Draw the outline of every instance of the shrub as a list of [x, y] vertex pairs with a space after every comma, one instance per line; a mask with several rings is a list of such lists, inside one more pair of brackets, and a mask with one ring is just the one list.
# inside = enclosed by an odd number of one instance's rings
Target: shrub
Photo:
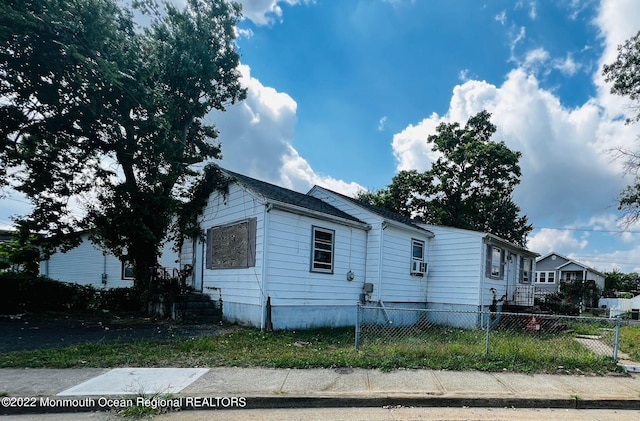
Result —
[[562, 294], [558, 293], [555, 293], [546, 295], [543, 301], [538, 302], [541, 310], [554, 312], [554, 314], [569, 315], [576, 316], [580, 313], [578, 305], [572, 303], [567, 301]]
[[139, 297], [134, 292], [132, 288], [115, 288], [97, 291], [94, 287], [62, 282], [43, 277], [35, 277], [27, 274], [13, 273], [0, 273], [0, 287], [4, 293], [0, 295], [0, 314], [15, 314], [27, 312], [36, 313], [53, 312], [84, 313], [99, 310], [104, 310], [118, 312], [133, 312], [140, 311], [142, 305]]
[[139, 312], [143, 307], [142, 301], [140, 295], [135, 292], [133, 288], [111, 288], [97, 291], [98, 309], [119, 312]]

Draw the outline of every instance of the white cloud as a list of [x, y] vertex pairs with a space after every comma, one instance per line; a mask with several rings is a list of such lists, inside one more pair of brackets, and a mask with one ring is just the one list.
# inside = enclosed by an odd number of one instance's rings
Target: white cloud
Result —
[[223, 156], [220, 165], [231, 170], [301, 192], [305, 192], [317, 184], [350, 196], [365, 189], [356, 183], [349, 183], [327, 176], [317, 174], [293, 146], [294, 131], [297, 120], [297, 103], [287, 94], [264, 85], [252, 76], [248, 65], [240, 65], [242, 84], [248, 88], [247, 100], [229, 108], [223, 113], [213, 113], [208, 117], [215, 122], [219, 130]]
[[461, 82], [465, 82], [469, 80], [470, 78], [470, 70], [468, 69], [462, 69], [458, 74], [458, 78]]
[[499, 129], [493, 139], [502, 140], [512, 149], [522, 152], [521, 164], [523, 176], [515, 194], [515, 200], [532, 221], [551, 220], [555, 226], [571, 223], [581, 213], [594, 215], [610, 211], [614, 207], [617, 194], [624, 185], [620, 165], [611, 162], [612, 156], [607, 151], [617, 144], [634, 141], [635, 136], [630, 127], [602, 116], [598, 103], [590, 101], [575, 109], [565, 108], [554, 94], [540, 87], [536, 78], [522, 69], [515, 69], [509, 73], [501, 87], [482, 81], [469, 81], [455, 87], [447, 115], [441, 116], [434, 113], [416, 125], [411, 125], [394, 136], [392, 145], [397, 161], [397, 170], [413, 169], [425, 170], [436, 157], [425, 140], [441, 122], [465, 122], [471, 116], [484, 109], [492, 113], [492, 121]]
[[388, 117], [386, 116], [384, 116], [379, 120], [378, 125], [378, 131], [382, 131], [385, 129], [385, 125], [388, 119]]
[[562, 73], [569, 76], [573, 76], [580, 70], [582, 66], [574, 60], [570, 53], [563, 59], [553, 59], [553, 67], [558, 70]]
[[281, 4], [295, 5], [300, 4], [303, 0], [237, 0], [243, 5], [243, 16], [252, 21], [257, 25], [267, 25], [272, 24], [278, 21], [282, 21], [282, 11]]
[[530, 65], [535, 65], [538, 63], [543, 63], [549, 60], [549, 53], [543, 48], [541, 47], [528, 51], [525, 58], [525, 64]]
[[565, 255], [569, 253], [585, 249], [589, 243], [586, 238], [577, 238], [574, 231], [543, 228], [529, 237], [527, 243], [527, 248], [544, 255], [553, 251]]
[[[617, 57], [617, 47], [637, 33], [639, 28], [637, 18], [640, 14], [640, 3], [636, 0], [602, 0], [599, 13], [595, 21], [598, 27], [604, 46], [604, 50], [599, 63], [599, 69], [602, 69], [602, 65], [612, 63]], [[630, 100], [609, 93], [610, 85], [605, 82], [600, 70], [594, 74], [594, 82], [598, 88], [598, 101], [606, 113], [612, 116], [618, 115], [629, 111]]]
[[511, 28], [509, 36], [510, 40], [511, 59], [514, 60], [515, 54], [515, 50], [517, 46], [521, 41], [525, 39], [526, 35], [526, 30], [524, 26], [523, 26], [518, 29], [514, 27]]
[[280, 185], [298, 191], [307, 191], [312, 185], [318, 185], [351, 197], [354, 196], [365, 188], [354, 182], [348, 183], [329, 176], [323, 176], [314, 172], [306, 160], [300, 156], [290, 144], [287, 153], [283, 158]]
[[506, 12], [507, 11], [503, 10], [497, 15], [496, 15], [494, 19], [499, 22], [503, 25], [505, 25], [507, 17]]

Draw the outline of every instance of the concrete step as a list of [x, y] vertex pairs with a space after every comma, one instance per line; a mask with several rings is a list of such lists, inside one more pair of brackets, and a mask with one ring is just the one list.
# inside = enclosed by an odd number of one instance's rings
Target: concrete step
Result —
[[200, 324], [211, 323], [219, 323], [222, 319], [222, 301], [213, 301], [209, 295], [200, 293], [190, 293], [186, 295], [178, 297], [176, 301], [173, 305], [173, 318], [188, 323]]

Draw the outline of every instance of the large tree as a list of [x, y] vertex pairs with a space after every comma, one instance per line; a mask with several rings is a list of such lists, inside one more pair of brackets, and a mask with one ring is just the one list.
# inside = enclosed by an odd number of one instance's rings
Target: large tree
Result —
[[518, 163], [521, 153], [510, 150], [503, 142], [496, 142], [491, 139], [497, 128], [490, 122], [490, 113], [483, 111], [469, 119], [464, 127], [457, 123], [443, 123], [438, 126], [434, 135], [429, 136], [427, 140], [439, 157], [426, 172], [403, 171], [393, 178], [392, 182], [387, 188], [371, 193], [362, 193], [359, 198], [407, 216], [419, 218], [429, 223], [488, 232], [524, 246], [525, 238], [532, 228], [527, 222], [526, 216], [519, 216], [520, 209], [512, 200], [513, 189], [520, 181], [521, 171]]
[[[618, 56], [614, 62], [603, 67], [603, 73], [606, 81], [612, 83], [610, 91], [614, 94], [629, 97], [633, 102], [633, 110], [635, 114], [626, 119], [627, 124], [640, 121], [640, 30], [637, 34], [618, 47]], [[625, 216], [625, 224], [628, 226], [640, 220], [640, 152], [627, 149], [617, 149], [625, 161], [626, 171], [635, 176], [635, 181], [621, 192], [619, 200], [619, 210], [622, 210]]]
[[[0, 5], [0, 182], [10, 185], [27, 195], [33, 203], [33, 212], [17, 222], [22, 228], [51, 234], [50, 238], [67, 237], [80, 229], [91, 228], [95, 238], [117, 255], [134, 263], [137, 287], [143, 292], [153, 292], [148, 269], [156, 264], [158, 255], [171, 223], [184, 201], [185, 187], [198, 176], [195, 165], [220, 156], [216, 127], [204, 117], [212, 110], [224, 110], [227, 105], [244, 99], [246, 92], [239, 82], [239, 57], [233, 42], [241, 6], [222, 0], [186, 0], [184, 8], [148, 0], [132, 2], [148, 25], [138, 26], [131, 10], [117, 0], [5, 0]], [[78, 215], [77, 204], [84, 206], [84, 214]]]

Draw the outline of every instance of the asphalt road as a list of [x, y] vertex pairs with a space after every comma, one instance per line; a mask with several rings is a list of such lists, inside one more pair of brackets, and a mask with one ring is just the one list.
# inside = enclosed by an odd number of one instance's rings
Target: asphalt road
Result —
[[21, 316], [0, 316], [0, 353], [28, 350], [55, 348], [86, 343], [104, 343], [131, 342], [148, 339], [155, 339], [166, 340], [174, 338], [185, 338], [217, 334], [226, 330], [226, 326], [216, 325], [190, 325], [182, 324], [171, 321], [159, 321], [137, 317], [118, 318], [107, 315], [103, 317], [95, 316], [81, 318], [61, 317], [31, 316], [23, 315]]
[[[375, 421], [418, 420], [472, 420], [493, 421], [516, 420], [552, 420], [575, 421], [581, 420], [600, 421], [635, 421], [640, 419], [640, 411], [618, 410], [537, 409], [505, 408], [419, 408], [396, 407], [392, 408], [334, 408], [254, 410], [188, 411], [175, 412], [146, 418], [156, 421], [192, 421], [225, 420], [233, 421], [246, 420], [278, 421], [285, 420], [308, 421], [343, 420], [371, 420]], [[113, 421], [124, 419], [115, 414], [104, 412], [78, 413], [19, 415], [3, 416], [2, 421], [78, 421], [82, 420]]]

